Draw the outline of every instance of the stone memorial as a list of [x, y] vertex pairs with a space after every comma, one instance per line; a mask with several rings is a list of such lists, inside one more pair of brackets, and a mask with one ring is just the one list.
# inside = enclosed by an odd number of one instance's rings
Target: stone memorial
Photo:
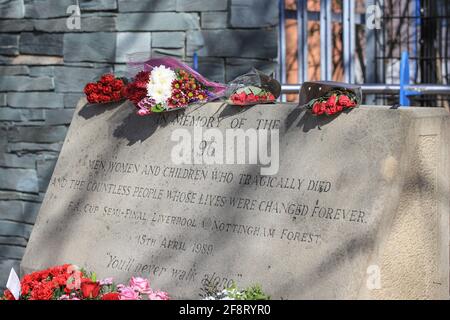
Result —
[[119, 282], [137, 275], [149, 278], [153, 287], [167, 291], [175, 298], [199, 299], [202, 288], [209, 285], [225, 286], [234, 281], [241, 287], [257, 283], [274, 299], [449, 299], [449, 116], [445, 110], [434, 108], [403, 108], [391, 111], [388, 107], [364, 106], [335, 117], [315, 117], [293, 104], [261, 105], [243, 109], [215, 103], [190, 107], [186, 110], [139, 117], [131, 104], [102, 106], [86, 104], [82, 99], [78, 105], [21, 265], [22, 274], [58, 264], [70, 263], [96, 271], [99, 277], [113, 276]]

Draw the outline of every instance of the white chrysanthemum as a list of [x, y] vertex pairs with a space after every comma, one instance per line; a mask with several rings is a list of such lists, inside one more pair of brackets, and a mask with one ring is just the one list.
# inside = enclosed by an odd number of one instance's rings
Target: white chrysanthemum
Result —
[[147, 87], [147, 90], [148, 96], [154, 100], [156, 104], [160, 103], [165, 104], [167, 101], [171, 96], [171, 84], [167, 85], [162, 85], [158, 83], [154, 83], [150, 82]]
[[151, 72], [150, 82], [166, 86], [167, 85], [171, 85], [174, 80], [176, 79], [176, 75], [174, 71], [170, 68], [166, 68], [163, 64], [159, 66], [154, 68]]
[[148, 96], [154, 100], [156, 104], [160, 103], [165, 104], [171, 95], [172, 87], [172, 82], [176, 79], [176, 75], [174, 71], [169, 68], [167, 68], [163, 65], [153, 68], [147, 87], [147, 92]]

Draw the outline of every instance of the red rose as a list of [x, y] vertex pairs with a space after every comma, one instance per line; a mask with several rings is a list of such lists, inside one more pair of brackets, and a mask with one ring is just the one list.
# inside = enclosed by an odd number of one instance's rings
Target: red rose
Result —
[[10, 289], [9, 291], [8, 289], [4, 291], [4, 299], [9, 300], [15, 300], [15, 299], [11, 292], [10, 293]]
[[327, 107], [335, 107], [337, 100], [336, 102], [337, 98], [336, 100], [336, 95], [332, 95], [328, 100], [326, 103]]
[[313, 114], [318, 115], [320, 113], [321, 109], [322, 106], [320, 102], [315, 102], [312, 109]]
[[101, 82], [106, 84], [113, 81], [115, 79], [114, 75], [110, 74], [106, 74], [102, 76], [100, 80]]
[[85, 280], [83, 279], [80, 287], [82, 294], [84, 298], [96, 298], [99, 294], [101, 287], [99, 283], [98, 282], [94, 282], [90, 280]]
[[119, 293], [111, 292], [109, 293], [107, 293], [102, 296], [101, 300], [120, 300], [119, 295]]
[[275, 101], [275, 96], [274, 95], [270, 93], [268, 97], [268, 100], [271, 101]]

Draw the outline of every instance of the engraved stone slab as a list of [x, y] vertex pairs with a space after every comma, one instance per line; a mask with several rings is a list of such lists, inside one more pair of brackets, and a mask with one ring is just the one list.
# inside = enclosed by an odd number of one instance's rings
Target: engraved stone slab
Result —
[[[88, 106], [80, 100], [55, 169], [21, 266], [24, 273], [58, 264], [71, 263], [96, 271], [99, 277], [113, 276], [121, 282], [133, 275], [149, 277], [153, 287], [169, 291], [175, 298], [197, 299], [205, 284], [227, 285], [234, 280], [241, 286], [258, 283], [275, 299], [322, 299], [448, 298], [449, 288], [449, 116], [444, 109], [418, 108], [390, 110], [386, 107], [362, 107], [334, 118], [316, 118], [291, 104], [263, 105], [242, 109], [215, 103], [148, 117], [138, 117], [132, 105]], [[180, 147], [180, 133], [191, 133], [193, 156], [218, 154], [233, 147], [226, 138], [226, 133], [238, 129], [250, 139], [252, 128], [270, 134], [268, 150], [279, 150], [279, 168], [275, 175], [263, 175], [259, 164], [222, 164], [176, 164], [173, 159]], [[276, 157], [271, 156], [272, 164], [277, 165]], [[276, 132], [280, 140], [271, 140]], [[196, 140], [200, 127], [203, 134]]]

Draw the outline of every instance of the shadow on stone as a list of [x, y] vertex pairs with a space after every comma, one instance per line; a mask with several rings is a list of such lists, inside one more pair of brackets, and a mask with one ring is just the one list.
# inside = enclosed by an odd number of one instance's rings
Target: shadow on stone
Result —
[[298, 121], [296, 126], [303, 129], [303, 132], [307, 133], [311, 130], [316, 128], [319, 130], [323, 127], [327, 125], [339, 117], [341, 113], [346, 113], [346, 114], [350, 113], [353, 109], [348, 109], [342, 112], [335, 115], [330, 116], [324, 115], [319, 116], [315, 116], [305, 108], [299, 106], [292, 111], [287, 117], [285, 121], [286, 127], [289, 128], [293, 126], [296, 121]]
[[130, 113], [117, 128], [113, 131], [113, 136], [117, 138], [125, 138], [128, 142], [128, 146], [134, 145], [137, 141], [142, 142], [148, 138], [158, 129], [166, 126], [173, 120], [170, 120], [178, 114], [186, 112], [183, 108], [182, 110], [173, 111], [164, 113], [155, 114], [151, 114], [146, 116], [140, 116], [135, 112]]
[[220, 118], [227, 118], [233, 116], [237, 116], [235, 115], [241, 114], [247, 111], [251, 108], [254, 106], [251, 106], [243, 107], [232, 105], [230, 105], [225, 103], [221, 105], [221, 111], [219, 115], [217, 116]]
[[111, 110], [117, 107], [123, 103], [123, 101], [119, 102], [117, 102], [101, 104], [90, 104], [88, 103], [81, 108], [78, 114], [85, 119], [89, 119], [93, 117], [101, 114], [105, 112], [106, 111]]

